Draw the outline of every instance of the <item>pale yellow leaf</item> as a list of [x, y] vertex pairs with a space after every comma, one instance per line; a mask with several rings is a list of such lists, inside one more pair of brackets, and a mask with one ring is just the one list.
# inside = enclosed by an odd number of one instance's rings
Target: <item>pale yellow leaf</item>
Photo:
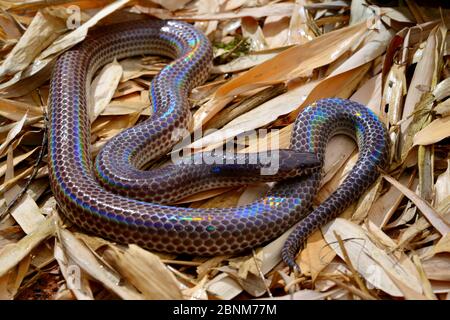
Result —
[[447, 170], [438, 176], [434, 187], [435, 192], [435, 196], [434, 203], [436, 208], [439, 208], [440, 206], [444, 206], [446, 201], [450, 195], [450, 159], [447, 159]]
[[34, 59], [44, 49], [49, 45], [66, 29], [64, 21], [53, 16], [44, 11], [38, 11], [27, 29], [13, 49], [6, 58], [0, 68], [0, 77], [7, 75], [12, 75], [25, 69]]
[[228, 63], [212, 67], [211, 73], [216, 74], [230, 73], [244, 70], [256, 66], [269, 60], [277, 56], [279, 52], [285, 49], [273, 49], [275, 50], [263, 51], [265, 52], [252, 53], [239, 57], [233, 60]]
[[443, 117], [445, 117], [450, 116], [450, 98], [447, 99], [437, 105], [436, 106], [434, 109], [435, 112]]
[[259, 51], [263, 50], [267, 48], [267, 44], [261, 29], [256, 19], [249, 17], [242, 17], [241, 20], [241, 28], [243, 37], [247, 39], [250, 43], [250, 51]]
[[237, 283], [237, 281], [233, 279], [228, 275], [224, 273], [220, 273], [220, 274], [209, 281], [205, 286], [208, 292], [219, 299], [228, 300], [232, 299], [238, 295], [243, 291], [242, 287]]
[[287, 44], [301, 44], [310, 41], [316, 37], [315, 32], [311, 27], [313, 24], [310, 17], [308, 12], [305, 7], [306, 1], [304, 0], [296, 0], [294, 7], [293, 12], [290, 18], [290, 22], [289, 29], [287, 37]]
[[433, 226], [438, 232], [444, 235], [450, 232], [450, 227], [436, 211], [426, 201], [421, 198], [415, 193], [391, 177], [387, 175], [382, 176], [395, 187], [399, 190], [415, 204], [427, 219]]
[[422, 264], [425, 271], [427, 275], [428, 279], [434, 280], [445, 281], [450, 281], [450, 255], [436, 255], [430, 258], [423, 261]]
[[191, 0], [151, 0], [151, 2], [161, 5], [162, 7], [172, 11], [179, 10], [177, 9], [181, 9]]
[[[252, 7], [246, 7], [233, 11], [212, 13], [204, 13], [184, 15], [180, 14], [175, 16], [170, 14], [168, 10], [163, 11], [158, 8], [154, 8], [138, 6], [134, 7], [141, 12], [156, 16], [161, 19], [175, 18], [178, 19], [199, 21], [210, 20], [226, 20], [240, 18], [248, 16], [256, 18], [271, 16], [282, 16], [291, 15], [294, 7], [294, 3], [271, 3], [267, 5]], [[325, 9], [338, 10], [348, 7], [348, 3], [344, 1], [332, 1], [334, 2], [320, 3], [309, 3], [304, 7], [307, 9]], [[233, 8], [233, 6], [229, 9]]]
[[381, 115], [380, 109], [381, 103], [381, 95], [382, 89], [381, 91], [382, 83], [381, 74], [378, 75], [371, 78], [362, 85], [350, 98], [350, 100], [358, 102], [368, 107], [378, 115]]
[[229, 81], [220, 87], [216, 92], [215, 97], [220, 98], [228, 96], [236, 95], [248, 89], [284, 81], [309, 74], [313, 70], [318, 67], [328, 64], [350, 49], [355, 42], [359, 40], [366, 30], [366, 26], [363, 22], [354, 26], [341, 29], [323, 35], [301, 45], [298, 45], [284, 51], [273, 58], [253, 68], [242, 75]]
[[56, 242], [54, 248], [54, 256], [58, 263], [61, 273], [65, 280], [67, 286], [78, 300], [95, 300], [87, 278], [81, 268], [76, 265], [71, 258], [66, 256], [60, 242]]
[[312, 82], [305, 85], [297, 87], [264, 103], [248, 112], [236, 118], [225, 125], [222, 129], [208, 135], [194, 142], [191, 146], [194, 148], [199, 148], [225, 141], [242, 133], [258, 128], [262, 127], [272, 122], [282, 115], [287, 114], [296, 109], [301, 104], [308, 94], [317, 83], [316, 82]]
[[43, 60], [47, 58], [64, 50], [69, 48], [77, 43], [81, 42], [86, 36], [89, 29], [98, 23], [102, 19], [119, 9], [125, 5], [130, 1], [128, 0], [118, 0], [106, 6], [99, 11], [90, 19], [79, 27], [73, 31], [55, 41], [44, 51], [39, 55], [38, 60]]
[[311, 274], [312, 281], [314, 282], [323, 270], [325, 268], [326, 268], [336, 255], [332, 248], [327, 244], [320, 231], [318, 230], [312, 234], [308, 237], [307, 242], [305, 248], [301, 252], [300, 257], [300, 261], [299, 265], [301, 270], [303, 274], [307, 273]]
[[146, 299], [182, 299], [182, 294], [177, 281], [167, 268], [161, 261], [158, 256], [135, 245], [129, 245], [122, 254], [119, 250], [110, 251], [108, 255], [109, 257], [109, 262], [116, 266], [123, 276], [141, 292]]
[[122, 60], [119, 62], [123, 70], [122, 77], [120, 81], [123, 82], [140, 77], [144, 75], [154, 75], [161, 70], [162, 64], [157, 62], [153, 62], [148, 65], [143, 63], [142, 58], [138, 57], [139, 58], [129, 58]]
[[415, 134], [413, 140], [413, 145], [429, 145], [440, 141], [450, 136], [450, 116], [443, 118], [439, 118], [434, 120], [424, 128]]
[[2, 157], [5, 153], [6, 149], [11, 141], [20, 133], [27, 118], [27, 112], [22, 118], [21, 120], [17, 121], [13, 128], [9, 131], [5, 140], [0, 146], [0, 154]]
[[445, 252], [450, 253], [450, 233], [447, 233], [440, 239], [434, 247], [434, 252], [435, 254], [439, 253], [443, 253]]
[[389, 268], [398, 281], [417, 293], [421, 293], [422, 289], [418, 278], [414, 275], [401, 264], [394, 255], [386, 253], [385, 251], [377, 247], [366, 234], [362, 228], [355, 224], [341, 218], [338, 218], [322, 228], [324, 237], [328, 243], [336, 252], [342, 258], [343, 254], [337, 242], [335, 232], [342, 238], [345, 248], [354, 268], [373, 286], [382, 290], [394, 296], [401, 296], [403, 295], [397, 286], [386, 273], [384, 268]]
[[92, 277], [100, 282], [123, 299], [139, 300], [144, 297], [128, 284], [120, 284], [120, 277], [97, 259], [95, 255], [90, 251], [88, 247], [75, 237], [72, 233], [65, 229], [59, 228], [58, 231], [60, 241], [64, 252], [74, 263], [74, 265], [78, 266]]
[[36, 117], [42, 115], [42, 110], [41, 108], [18, 101], [9, 99], [0, 98], [0, 114], [1, 116], [14, 121], [20, 121], [27, 113], [31, 117]]
[[18, 85], [23, 85], [26, 81], [27, 83], [28, 92], [41, 84], [48, 79], [52, 64], [54, 62], [57, 55], [85, 39], [86, 36], [89, 29], [95, 25], [99, 21], [120, 8], [129, 2], [129, 0], [120, 0], [111, 3], [99, 11], [90, 19], [79, 27], [54, 41], [42, 52], [35, 58], [33, 64], [24, 69], [22, 73], [15, 76], [8, 81], [0, 84], [0, 90], [5, 91], [7, 95], [12, 95], [17, 96], [23, 94], [25, 94], [19, 90], [24, 90]]
[[15, 266], [24, 258], [37, 246], [44, 240], [55, 233], [55, 221], [53, 217], [49, 217], [38, 226], [36, 227], [34, 231], [24, 237], [16, 243], [5, 246], [0, 252], [0, 277], [7, 273], [9, 270]]
[[[399, 190], [392, 186], [390, 189], [377, 199], [377, 200], [372, 206], [368, 214], [368, 219], [376, 225], [380, 227], [384, 227], [392, 216], [402, 200], [405, 196]], [[410, 175], [405, 174], [400, 177], [399, 182], [409, 188], [410, 188], [414, 180], [414, 175], [410, 176]]]
[[285, 46], [287, 42], [287, 36], [289, 31], [288, 27], [289, 27], [289, 16], [270, 16], [265, 19], [263, 30], [264, 35], [267, 43], [270, 48], [276, 48]]
[[110, 102], [115, 92], [121, 78], [123, 69], [121, 65], [115, 60], [111, 63], [105, 65], [93, 81], [91, 87], [91, 99], [89, 104], [91, 108], [90, 117], [91, 123], [101, 114]]
[[[25, 153], [18, 156], [14, 157], [12, 164], [14, 166], [18, 165], [19, 164], [30, 156], [37, 150], [40, 148], [38, 147], [37, 147]], [[7, 164], [5, 160], [4, 162], [0, 163], [0, 177], [1, 177], [5, 174], [7, 169]]]
[[423, 118], [418, 115], [413, 116], [415, 111], [422, 110], [426, 110], [430, 108], [429, 103], [420, 103], [425, 95], [433, 89], [437, 75], [438, 62], [442, 53], [442, 43], [445, 39], [446, 29], [445, 25], [441, 24], [433, 29], [428, 38], [421, 58], [416, 67], [411, 81], [405, 101], [403, 110], [401, 128], [401, 152], [402, 158], [405, 158], [409, 150], [413, 143], [413, 138], [415, 134], [420, 128]]
[[[30, 234], [44, 222], [45, 218], [41, 212], [40, 208], [29, 194], [25, 193], [22, 197], [17, 203], [10, 213], [26, 234]], [[16, 185], [4, 193], [5, 198], [9, 201], [15, 197], [22, 189], [20, 186]]]
[[450, 96], [450, 78], [447, 78], [437, 84], [433, 91], [433, 96], [435, 97], [436, 101], [440, 101]]

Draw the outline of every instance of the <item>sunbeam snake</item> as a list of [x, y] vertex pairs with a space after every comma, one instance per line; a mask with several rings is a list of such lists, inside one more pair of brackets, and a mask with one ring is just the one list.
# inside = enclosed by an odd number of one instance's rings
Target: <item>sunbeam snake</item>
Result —
[[[189, 194], [211, 188], [268, 180], [260, 176], [252, 165], [172, 165], [154, 170], [142, 170], [144, 165], [167, 154], [173, 146], [172, 134], [175, 130], [188, 128], [191, 121], [188, 98], [191, 89], [207, 79], [212, 61], [212, 50], [208, 39], [191, 25], [180, 21], [141, 20], [102, 27], [89, 34], [85, 40], [60, 56], [53, 69], [49, 101], [49, 168], [52, 190], [63, 213], [72, 222], [83, 229], [121, 243], [133, 243], [155, 251], [200, 255], [234, 254], [264, 244], [280, 235], [299, 221], [282, 249], [282, 258], [291, 267], [296, 268], [295, 257], [306, 238], [315, 230], [335, 217], [364, 193], [379, 176], [379, 169], [386, 166], [388, 157], [388, 137], [384, 126], [373, 112], [361, 104], [347, 100], [332, 98], [320, 100], [305, 108], [296, 119], [291, 139], [290, 150], [280, 151], [280, 178], [266, 196], [247, 205], [229, 208], [191, 208], [167, 205]], [[112, 60], [146, 54], [162, 55], [175, 59], [150, 82], [150, 97], [153, 113], [148, 119], [122, 132], [109, 141], [93, 162], [90, 151], [91, 141], [88, 95], [89, 86], [94, 73]], [[311, 210], [313, 197], [318, 191], [325, 150], [329, 137], [339, 133], [345, 133], [355, 137], [359, 148], [359, 158], [349, 174], [335, 192], [315, 209]]]

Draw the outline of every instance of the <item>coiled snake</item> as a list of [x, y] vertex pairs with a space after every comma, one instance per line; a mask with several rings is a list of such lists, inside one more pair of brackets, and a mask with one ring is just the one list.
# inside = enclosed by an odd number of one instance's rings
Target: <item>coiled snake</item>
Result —
[[[360, 196], [379, 177], [378, 168], [386, 165], [388, 154], [388, 139], [384, 126], [370, 110], [355, 102], [339, 99], [323, 99], [304, 109], [296, 120], [291, 140], [291, 150], [280, 150], [280, 173], [273, 177], [258, 176], [260, 166], [247, 164], [223, 165], [178, 164], [148, 171], [141, 170], [145, 164], [166, 154], [172, 149], [171, 132], [188, 127], [191, 119], [188, 101], [188, 92], [207, 78], [212, 58], [211, 47], [206, 37], [189, 24], [175, 21], [141, 20], [104, 27], [87, 36], [83, 42], [60, 56], [52, 73], [49, 103], [49, 167], [52, 190], [63, 213], [78, 226], [91, 232], [122, 243], [134, 243], [147, 248], [159, 251], [200, 255], [233, 254], [263, 244], [276, 237], [301, 220], [286, 242], [282, 251], [282, 258], [290, 267], [296, 267], [294, 259], [302, 243], [310, 233], [335, 217]], [[150, 96], [153, 113], [149, 119], [115, 136], [101, 151], [93, 164], [90, 152], [91, 141], [87, 97], [87, 89], [95, 70], [116, 59], [145, 54], [157, 54], [175, 59], [151, 81]], [[339, 188], [325, 201], [311, 212], [312, 199], [318, 189], [326, 144], [332, 135], [344, 132], [356, 137], [359, 148], [358, 161]], [[166, 205], [190, 194], [210, 188], [267, 180], [279, 180], [266, 196], [248, 205], [230, 208], [198, 209]]]

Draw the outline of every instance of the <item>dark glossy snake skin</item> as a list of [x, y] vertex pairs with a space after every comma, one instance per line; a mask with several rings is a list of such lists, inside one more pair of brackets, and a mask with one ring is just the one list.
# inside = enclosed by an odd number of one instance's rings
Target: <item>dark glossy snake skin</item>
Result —
[[[359, 160], [339, 189], [302, 221], [289, 238], [282, 252], [283, 258], [291, 267], [295, 267], [294, 258], [301, 244], [311, 232], [340, 213], [366, 190], [378, 176], [378, 168], [386, 165], [388, 140], [384, 127], [374, 114], [364, 106], [347, 100], [333, 99], [321, 100], [306, 108], [298, 117], [292, 137], [291, 150], [280, 151], [280, 173], [273, 177], [261, 177], [257, 171], [262, 165], [233, 164], [229, 165], [171, 165], [161, 169], [146, 171], [142, 170], [143, 165], [169, 152], [174, 144], [171, 133], [188, 127], [191, 119], [187, 97], [189, 90], [206, 79], [211, 62], [211, 48], [207, 39], [191, 25], [182, 22], [145, 20], [106, 27], [89, 35], [85, 41], [62, 55], [56, 63], [52, 76], [49, 109], [49, 162], [51, 185], [58, 203], [65, 215], [81, 228], [122, 243], [133, 243], [158, 251], [204, 255], [232, 254], [263, 244], [280, 235], [306, 215], [310, 210], [313, 196], [317, 191], [320, 182], [324, 151], [329, 137], [343, 131], [356, 136], [360, 150]], [[90, 154], [90, 128], [86, 92], [92, 76], [98, 68], [115, 59], [145, 54], [160, 54], [176, 59], [153, 79], [150, 90], [153, 114], [149, 119], [119, 134], [106, 145], [93, 164]], [[288, 178], [277, 184], [265, 197], [245, 206], [230, 208], [195, 209], [164, 205], [182, 197], [208, 188], [255, 181], [277, 180]]]

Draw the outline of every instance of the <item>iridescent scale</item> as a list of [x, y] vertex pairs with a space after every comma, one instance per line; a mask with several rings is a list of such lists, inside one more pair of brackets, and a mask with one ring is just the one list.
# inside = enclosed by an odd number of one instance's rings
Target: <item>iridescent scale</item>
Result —
[[[172, 133], [179, 129], [187, 129], [191, 121], [188, 99], [188, 92], [207, 78], [212, 58], [211, 47], [206, 37], [189, 24], [181, 22], [153, 20], [144, 20], [109, 26], [89, 35], [85, 41], [62, 55], [58, 60], [53, 70], [50, 95], [49, 154], [49, 166], [52, 189], [63, 213], [78, 226], [91, 232], [122, 243], [133, 243], [157, 251], [203, 255], [234, 254], [263, 244], [280, 235], [303, 218], [287, 241], [282, 253], [283, 258], [291, 267], [295, 266], [294, 258], [303, 242], [310, 233], [340, 213], [352, 202], [358, 199], [378, 177], [378, 168], [386, 166], [388, 155], [388, 141], [385, 128], [373, 113], [365, 107], [352, 101], [337, 99], [320, 100], [305, 109], [297, 118], [291, 141], [291, 148], [296, 152], [314, 152], [322, 163], [326, 145], [330, 136], [344, 131], [357, 137], [360, 154], [357, 163], [339, 188], [323, 203], [311, 212], [311, 203], [320, 183], [321, 173], [318, 167], [306, 169], [308, 175], [294, 176], [276, 184], [265, 197], [245, 206], [230, 208], [197, 209], [172, 206], [164, 204], [205, 189], [240, 184], [246, 165], [238, 166], [224, 175], [215, 167], [205, 165], [177, 166], [147, 171], [141, 170], [145, 164], [166, 154], [173, 146]], [[104, 148], [93, 163], [90, 153], [90, 127], [86, 90], [94, 72], [107, 63], [117, 59], [155, 53], [175, 59], [153, 79], [150, 88], [150, 97], [154, 113], [149, 119], [117, 135]], [[291, 160], [288, 151], [283, 160], [288, 166]], [[261, 180], [250, 175], [246, 181]]]

